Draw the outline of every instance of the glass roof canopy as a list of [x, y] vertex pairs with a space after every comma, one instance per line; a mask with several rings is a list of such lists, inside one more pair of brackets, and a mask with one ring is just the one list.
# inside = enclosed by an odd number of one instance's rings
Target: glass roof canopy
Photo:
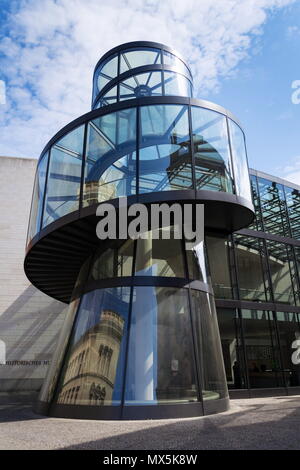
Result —
[[192, 97], [192, 83], [193, 81], [191, 71], [179, 55], [168, 47], [161, 44], [149, 42], [137, 42], [124, 44], [110, 51], [101, 58], [95, 69], [93, 82], [92, 109], [98, 108], [121, 101], [142, 97], [159, 96], [181, 96]]

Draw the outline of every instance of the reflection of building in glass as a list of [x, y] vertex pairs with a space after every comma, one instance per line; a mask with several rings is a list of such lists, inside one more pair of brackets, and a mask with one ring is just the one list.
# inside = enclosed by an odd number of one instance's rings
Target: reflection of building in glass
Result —
[[[25, 271], [34, 284], [48, 294], [71, 305], [53, 363], [41, 392], [38, 408], [43, 413], [59, 416], [117, 419], [194, 416], [228, 409], [228, 391], [248, 394], [260, 388], [282, 388], [289, 394], [289, 388], [299, 385], [299, 369], [291, 362], [293, 342], [299, 331], [300, 293], [299, 276], [299, 187], [251, 170], [250, 184], [243, 130], [233, 115], [219, 106], [191, 98], [192, 76], [187, 66], [177, 54], [162, 44], [139, 42], [122, 45], [108, 52], [97, 64], [94, 76], [92, 111], [66, 126], [46, 146], [38, 163], [29, 227]], [[150, 231], [148, 239], [101, 241], [96, 238], [96, 207], [107, 200], [118, 207], [119, 197], [127, 196], [128, 207], [138, 201], [146, 204], [184, 202], [205, 204], [205, 241], [192, 250], [187, 250], [185, 240], [156, 238]], [[105, 330], [105, 312], [117, 312], [113, 330]]]
[[120, 345], [123, 335], [124, 319], [112, 311], [106, 310], [101, 313], [100, 322], [84, 334], [72, 349], [72, 353], [68, 359], [66, 370], [64, 376], [64, 381], [58, 396], [58, 403], [69, 404], [79, 402], [82, 404], [104, 404], [104, 398], [107, 402], [111, 401], [113, 392], [118, 360], [120, 351]]

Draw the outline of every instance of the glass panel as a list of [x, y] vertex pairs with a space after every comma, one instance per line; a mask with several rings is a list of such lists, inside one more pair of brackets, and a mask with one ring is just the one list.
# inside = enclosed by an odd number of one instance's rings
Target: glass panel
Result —
[[162, 230], [158, 230], [158, 236], [160, 239], [153, 239], [151, 232], [146, 232], [148, 238], [137, 240], [137, 249], [135, 269], [135, 276], [151, 276], [174, 277], [186, 278], [183, 264], [182, 241], [179, 239], [161, 239], [162, 236]]
[[228, 387], [230, 389], [236, 389], [247, 388], [247, 377], [241, 337], [241, 329], [240, 320], [236, 309], [225, 309], [217, 308], [217, 314], [218, 322], [220, 333], [223, 356], [225, 368]]
[[284, 303], [295, 305], [295, 301], [293, 289], [293, 281], [290, 270], [290, 264], [295, 272], [295, 268], [293, 260], [288, 258], [287, 245], [273, 241], [267, 239], [268, 258], [273, 288], [274, 301]]
[[214, 293], [217, 298], [232, 298], [232, 287], [229, 264], [229, 251], [228, 240], [225, 238], [207, 236], [206, 241], [210, 270], [211, 274]]
[[117, 86], [115, 86], [104, 95], [102, 96], [95, 107], [95, 109], [101, 108], [101, 107], [109, 105], [114, 103], [117, 102]]
[[246, 310], [242, 310], [244, 340], [245, 344], [247, 365], [250, 385], [250, 388], [269, 388], [283, 385], [279, 356], [279, 351], [276, 339], [274, 322], [272, 316], [266, 311]]
[[94, 85], [94, 98], [96, 97], [98, 93], [102, 90], [102, 88], [114, 78], [117, 76], [118, 70], [118, 57], [117, 55], [112, 58], [109, 58], [106, 63], [101, 65], [95, 74]]
[[164, 73], [164, 77], [165, 95], [169, 95], [184, 96], [191, 97], [191, 85], [188, 79], [181, 75], [175, 72], [169, 72], [165, 71]]
[[283, 365], [286, 384], [290, 387], [295, 386], [300, 386], [300, 363], [297, 354], [297, 350], [300, 351], [300, 335], [299, 314], [295, 313], [281, 312], [277, 312], [276, 314], [281, 350], [283, 361]]
[[122, 196], [135, 194], [136, 190], [136, 108], [124, 110], [102, 116], [88, 124], [88, 133], [86, 157], [84, 189], [83, 194], [83, 206], [87, 206], [95, 203]]
[[171, 65], [177, 68], [178, 71], [182, 71], [185, 75], [192, 78], [191, 74], [189, 70], [181, 59], [180, 59], [173, 54], [169, 52], [165, 51], [163, 51], [163, 57], [164, 65]]
[[197, 358], [199, 358], [201, 365], [199, 363], [199, 373], [202, 389], [203, 400], [212, 400], [222, 398], [228, 395], [227, 389], [225, 373], [221, 347], [221, 343], [213, 297], [203, 292], [191, 289], [191, 300], [193, 324], [195, 335]]
[[239, 236], [235, 236], [234, 240], [236, 249], [237, 269], [239, 288], [240, 298], [245, 300], [258, 301], [262, 301], [271, 300], [267, 298], [267, 283], [264, 274], [263, 263], [261, 255], [263, 248], [262, 241], [258, 238]]
[[42, 388], [39, 396], [39, 400], [43, 402], [50, 402], [52, 401], [60, 372], [63, 365], [63, 361], [70, 335], [72, 327], [79, 303], [79, 298], [69, 304], [65, 317], [63, 325], [59, 334], [58, 341], [56, 345], [55, 351], [51, 359], [51, 362], [45, 378], [43, 382]]
[[190, 317], [189, 316], [188, 291], [184, 289], [145, 287], [135, 287], [134, 289], [128, 361], [125, 394], [125, 405], [148, 405], [177, 402], [186, 402], [197, 401], [197, 396], [192, 349]]
[[68, 352], [57, 393], [57, 403], [62, 404], [71, 404], [95, 406], [110, 405], [121, 405], [123, 377], [125, 362], [125, 343], [127, 331], [130, 291], [129, 287], [101, 289], [85, 294], [82, 299], [72, 333]]
[[257, 182], [257, 179], [255, 175], [250, 175], [250, 180], [252, 193], [252, 197], [254, 205], [255, 211], [255, 218], [251, 225], [250, 224], [247, 228], [254, 230], [263, 230], [261, 211], [260, 204], [260, 200]]
[[229, 119], [228, 118], [231, 143], [232, 158], [235, 181], [236, 194], [245, 198], [250, 201], [252, 201], [252, 197], [250, 185], [249, 174], [246, 152], [245, 142], [243, 133], [239, 126]]
[[136, 98], [143, 97], [154, 96], [158, 96], [162, 95], [162, 76], [161, 72], [151, 72], [135, 75], [126, 80], [120, 83], [120, 101]]
[[122, 73], [137, 67], [154, 64], [161, 64], [161, 54], [159, 49], [151, 48], [146, 48], [148, 49], [143, 49], [129, 50], [120, 54], [120, 73]]
[[197, 107], [192, 107], [192, 121], [193, 131], [192, 129], [195, 163], [196, 189], [210, 190], [215, 191], [223, 191], [233, 193], [233, 185], [232, 174], [230, 164], [226, 117], [216, 112]]
[[27, 245], [33, 237], [39, 232], [41, 220], [43, 206], [43, 202], [45, 187], [45, 182], [48, 160], [48, 153], [44, 154], [39, 163], [36, 172], [33, 192], [31, 209], [29, 226], [27, 240]]
[[100, 249], [96, 254], [94, 260], [90, 278], [92, 280], [98, 280], [117, 277], [124, 276], [132, 276], [132, 266], [134, 246], [134, 240], [128, 240], [119, 247], [111, 249], [110, 248], [104, 252]]
[[204, 242], [201, 242], [192, 249], [186, 249], [187, 264], [188, 264], [189, 279], [198, 280], [207, 283], [211, 284], [211, 281], [208, 266], [208, 262], [204, 246]]
[[51, 148], [48, 179], [43, 220], [43, 227], [63, 216], [76, 210], [79, 208], [79, 204], [82, 158], [84, 130], [84, 124], [71, 132], [61, 139]]
[[289, 220], [292, 236], [300, 241], [300, 191], [296, 189], [285, 187], [286, 200], [288, 209]]
[[258, 180], [258, 184], [260, 196], [260, 201], [263, 218], [264, 229], [267, 232], [284, 236], [289, 236], [289, 231], [286, 208], [285, 197], [283, 187], [282, 185], [259, 177]]
[[175, 105], [158, 105], [154, 106], [141, 107], [141, 137], [140, 160], [139, 167], [140, 171], [139, 188], [140, 193], [159, 191], [192, 188], [192, 182], [191, 161], [189, 131], [187, 107]]

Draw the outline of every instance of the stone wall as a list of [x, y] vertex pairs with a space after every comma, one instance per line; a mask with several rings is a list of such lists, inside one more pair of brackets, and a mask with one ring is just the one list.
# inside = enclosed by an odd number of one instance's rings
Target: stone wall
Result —
[[62, 325], [66, 305], [53, 299], [39, 291], [31, 285], [24, 273], [23, 267], [27, 229], [30, 209], [34, 178], [37, 160], [20, 158], [0, 157], [0, 324], [0, 382], [0, 391], [27, 390], [38, 390], [46, 373], [56, 343], [57, 337]]

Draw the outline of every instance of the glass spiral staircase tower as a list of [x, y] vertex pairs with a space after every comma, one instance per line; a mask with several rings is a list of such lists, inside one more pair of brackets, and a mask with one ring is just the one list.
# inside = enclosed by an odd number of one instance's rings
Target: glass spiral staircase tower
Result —
[[239, 124], [230, 112], [217, 105], [192, 98], [193, 79], [189, 68], [177, 53], [162, 44], [146, 42], [125, 43], [101, 57], [95, 69], [93, 81], [92, 111], [78, 118], [59, 131], [45, 146], [38, 163], [34, 187], [24, 267], [27, 277], [39, 289], [54, 298], [70, 304], [53, 359], [39, 397], [37, 411], [51, 416], [102, 419], [137, 419], [197, 416], [227, 410], [229, 402], [205, 243], [201, 243], [192, 250], [188, 250], [184, 239], [155, 239], [150, 232], [147, 239], [99, 240], [96, 235], [98, 205], [109, 202], [117, 208], [121, 197], [126, 196], [128, 207], [137, 202], [150, 206], [154, 203], [202, 203], [205, 207], [205, 232], [225, 235], [250, 224], [254, 214], [251, 196], [244, 135]]

